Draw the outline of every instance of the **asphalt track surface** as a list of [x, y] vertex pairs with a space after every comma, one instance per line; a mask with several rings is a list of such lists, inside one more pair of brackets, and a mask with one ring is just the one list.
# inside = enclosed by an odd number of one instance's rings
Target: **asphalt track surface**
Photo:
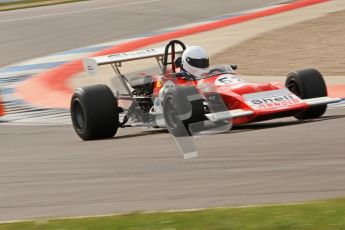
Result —
[[[182, 155], [178, 152], [171, 136], [164, 130], [145, 131], [139, 128], [120, 129], [116, 138], [109, 140], [83, 142], [78, 139], [70, 125], [53, 126], [13, 125], [0, 124], [0, 220], [8, 220], [48, 216], [88, 215], [130, 211], [199, 208], [232, 205], [246, 205], [282, 202], [296, 202], [345, 195], [345, 153], [344, 149], [345, 109], [331, 110], [324, 118], [316, 121], [303, 123], [297, 122], [293, 119], [285, 119], [241, 127], [227, 133], [208, 136], [195, 139], [200, 157], [189, 160], [183, 160]], [[145, 32], [205, 18], [256, 7], [273, 1], [240, 1], [241, 4], [228, 1], [205, 1], [204, 5], [197, 1], [188, 1], [194, 8], [187, 7], [180, 1], [160, 1], [134, 5], [109, 8], [102, 7], [111, 4], [126, 4], [125, 1], [96, 1], [75, 4], [0, 13], [0, 35], [1, 65], [64, 50], [134, 35]], [[140, 10], [152, 14], [139, 14]], [[81, 13], [66, 13], [75, 10]], [[43, 14], [52, 16], [36, 17]], [[106, 24], [110, 20], [115, 23]]]
[[0, 67], [6, 65], [32, 58], [48, 55], [54, 53], [104, 42], [116, 40], [150, 32], [169, 27], [187, 24], [193, 22], [223, 15], [257, 8], [280, 2], [279, 0], [245, 0], [237, 1], [219, 0], [215, 1], [201, 0], [137, 0], [133, 1], [121, 0], [93, 0], [91, 1], [74, 3], [12, 11], [0, 12]]
[[197, 138], [196, 145], [199, 152], [199, 158], [184, 160], [178, 151], [170, 134], [163, 130], [146, 131], [140, 128], [127, 128], [119, 130], [117, 137], [107, 140], [83, 142], [76, 136], [71, 126], [0, 126], [1, 149], [0, 168], [0, 220], [49, 216], [86, 215], [145, 210], [153, 210], [199, 208], [232, 205], [247, 205], [268, 203], [295, 202], [345, 195], [345, 153], [344, 149], [345, 129], [345, 109], [330, 111], [324, 118], [311, 122], [300, 123], [293, 119], [285, 119], [241, 127], [226, 133]]

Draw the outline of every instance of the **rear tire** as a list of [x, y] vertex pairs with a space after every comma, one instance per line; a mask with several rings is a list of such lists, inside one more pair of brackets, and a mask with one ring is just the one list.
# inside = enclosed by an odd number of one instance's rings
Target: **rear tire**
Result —
[[[307, 99], [321, 97], [327, 97], [327, 90], [326, 85], [324, 79], [322, 75], [318, 70], [314, 69], [305, 69], [290, 73], [287, 77], [286, 84], [285, 84], [288, 89], [302, 99]], [[302, 111], [295, 115], [296, 118], [300, 120], [318, 118], [322, 116], [326, 111], [328, 105], [323, 105], [317, 106]]]
[[196, 97], [201, 96], [195, 87], [179, 87], [179, 86], [174, 89], [169, 90], [164, 96], [163, 101], [163, 114], [167, 129], [170, 133], [176, 137], [190, 136], [192, 134], [189, 128], [189, 124], [200, 122], [205, 120], [203, 101], [201, 98], [189, 101], [188, 96]]
[[84, 140], [90, 140], [110, 138], [116, 134], [119, 125], [117, 100], [110, 89], [105, 85], [95, 85], [77, 89], [73, 95], [71, 101], [71, 116], [74, 129], [79, 137]]

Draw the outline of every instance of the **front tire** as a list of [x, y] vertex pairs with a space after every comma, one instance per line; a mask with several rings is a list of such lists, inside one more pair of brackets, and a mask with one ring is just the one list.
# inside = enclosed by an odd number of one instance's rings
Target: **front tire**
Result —
[[104, 139], [113, 137], [116, 133], [119, 125], [117, 100], [111, 90], [105, 85], [96, 85], [78, 88], [73, 95], [71, 101], [71, 107], [70, 107], [73, 126], [75, 131], [80, 138], [86, 141], [87, 140]]
[[[324, 79], [322, 75], [318, 70], [314, 69], [305, 69], [290, 73], [287, 77], [286, 84], [285, 84], [288, 89], [302, 99], [307, 99], [321, 97], [327, 97], [327, 90], [326, 85]], [[322, 105], [320, 106], [316, 106], [302, 111], [296, 114], [295, 117], [300, 120], [308, 119], [312, 119], [321, 117], [326, 111], [328, 105]]]
[[[199, 93], [195, 87], [176, 87], [175, 89], [171, 89], [164, 95], [163, 102], [163, 114], [167, 129], [170, 133], [176, 137], [188, 136], [192, 135], [189, 124], [200, 122], [205, 120], [203, 101], [201, 98]], [[191, 100], [188, 100], [188, 97], [195, 98]]]

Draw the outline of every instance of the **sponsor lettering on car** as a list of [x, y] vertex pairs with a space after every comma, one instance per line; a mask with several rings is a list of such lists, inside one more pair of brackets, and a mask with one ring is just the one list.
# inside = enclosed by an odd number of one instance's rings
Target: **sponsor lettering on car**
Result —
[[297, 105], [303, 103], [303, 101], [298, 97], [297, 96], [286, 89], [279, 89], [281, 90], [277, 90], [266, 92], [262, 92], [244, 95], [244, 96], [246, 103], [254, 109], [257, 110], [278, 109], [291, 106]]

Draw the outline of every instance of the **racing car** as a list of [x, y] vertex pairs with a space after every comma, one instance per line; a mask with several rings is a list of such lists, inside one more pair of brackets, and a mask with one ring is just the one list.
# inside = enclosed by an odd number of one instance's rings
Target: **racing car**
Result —
[[5, 114], [4, 105], [3, 107], [1, 96], [0, 94], [0, 117], [4, 116]]
[[[84, 68], [88, 74], [97, 74], [100, 65], [111, 65], [115, 73], [112, 86], [102, 85], [94, 85], [76, 89], [71, 100], [71, 116], [74, 129], [79, 137], [84, 140], [90, 140], [112, 138], [120, 127], [136, 126], [140, 125], [151, 128], [167, 128], [170, 133], [176, 137], [190, 136], [205, 129], [209, 123], [213, 127], [229, 127], [236, 125], [292, 116], [300, 120], [320, 118], [326, 111], [328, 104], [338, 102], [340, 98], [331, 98], [327, 96], [326, 84], [320, 72], [315, 69], [307, 69], [295, 71], [288, 74], [285, 84], [281, 83], [252, 83], [246, 81], [236, 74], [237, 65], [225, 65], [205, 66], [207, 71], [197, 78], [184, 73], [186, 67], [181, 59], [188, 48], [184, 43], [178, 40], [172, 40], [165, 47], [142, 50], [83, 59]], [[158, 74], [142, 74], [132, 77], [126, 76], [120, 72], [120, 68], [124, 62], [132, 62], [145, 59], [156, 59], [160, 69]], [[197, 64], [198, 59], [186, 58], [192, 64]], [[120, 92], [119, 85], [124, 88], [124, 92]], [[207, 59], [200, 60], [202, 64]]]

